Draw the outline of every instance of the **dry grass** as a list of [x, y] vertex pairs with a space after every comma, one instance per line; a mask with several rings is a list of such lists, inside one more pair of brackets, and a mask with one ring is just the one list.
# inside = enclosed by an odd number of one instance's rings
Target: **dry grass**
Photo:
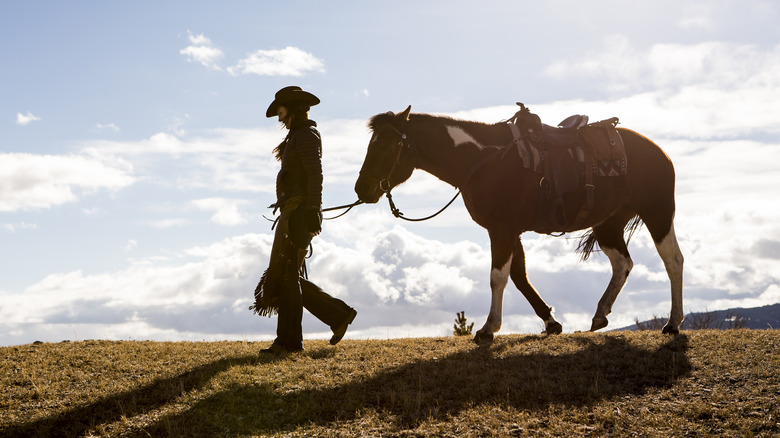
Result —
[[668, 337], [655, 332], [585, 333], [549, 337], [516, 335], [498, 336], [491, 348], [478, 348], [465, 337], [343, 342], [334, 348], [321, 341], [306, 342], [307, 352], [276, 358], [257, 356], [262, 344], [241, 342], [183, 343], [93, 341], [1, 347], [0, 436], [372, 436], [393, 437], [426, 436], [780, 436], [779, 331], [714, 331], [704, 330]]

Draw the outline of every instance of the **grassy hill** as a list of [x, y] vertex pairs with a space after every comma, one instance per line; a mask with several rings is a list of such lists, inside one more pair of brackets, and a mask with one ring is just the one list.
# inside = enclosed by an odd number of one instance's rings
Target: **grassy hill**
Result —
[[780, 330], [687, 331], [673, 337], [651, 332], [576, 333], [549, 337], [534, 335], [500, 335], [490, 348], [479, 348], [466, 337], [344, 341], [334, 348], [323, 341], [307, 341], [305, 352], [279, 357], [258, 356], [262, 344], [245, 342], [186, 343], [88, 341], [1, 347], [0, 436], [379, 436], [384, 437], [459, 436], [778, 436], [780, 432], [780, 349]]

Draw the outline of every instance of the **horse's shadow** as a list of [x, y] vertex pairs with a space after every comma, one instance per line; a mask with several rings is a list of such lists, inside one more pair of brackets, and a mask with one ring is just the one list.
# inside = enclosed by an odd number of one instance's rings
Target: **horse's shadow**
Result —
[[[174, 434], [206, 436], [242, 432], [257, 434], [289, 431], [302, 424], [326, 425], [333, 422], [354, 420], [369, 408], [382, 413], [398, 426], [411, 427], [426, 419], [445, 419], [471, 407], [484, 403], [508, 406], [521, 410], [542, 409], [552, 404], [579, 406], [619, 396], [644, 393], [648, 388], [669, 386], [679, 378], [689, 373], [691, 366], [686, 353], [688, 341], [687, 335], [677, 335], [655, 350], [647, 350], [631, 345], [620, 336], [600, 338], [571, 338], [579, 344], [573, 353], [538, 352], [511, 354], [513, 344], [538, 339], [533, 337], [504, 340], [489, 348], [478, 348], [433, 360], [425, 360], [401, 366], [364, 379], [354, 378], [340, 385], [308, 389], [274, 388], [264, 383], [234, 387], [202, 400], [184, 412], [164, 418], [142, 432], [153, 436]], [[213, 419], [212, 412], [220, 412], [223, 416]], [[225, 418], [225, 406], [231, 407]]]

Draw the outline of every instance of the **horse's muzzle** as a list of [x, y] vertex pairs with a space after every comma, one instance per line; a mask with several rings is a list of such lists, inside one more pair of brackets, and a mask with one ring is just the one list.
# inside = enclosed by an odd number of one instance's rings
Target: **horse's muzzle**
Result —
[[378, 202], [384, 192], [380, 188], [379, 184], [371, 178], [367, 178], [361, 175], [356, 182], [355, 187], [355, 191], [359, 199], [365, 203], [373, 204]]

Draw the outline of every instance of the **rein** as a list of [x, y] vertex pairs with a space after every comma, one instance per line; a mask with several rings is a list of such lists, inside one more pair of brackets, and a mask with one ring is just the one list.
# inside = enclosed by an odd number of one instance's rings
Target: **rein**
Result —
[[428, 220], [433, 218], [437, 216], [449, 207], [456, 199], [461, 193], [459, 189], [454, 197], [443, 207], [435, 213], [429, 216], [421, 218], [409, 218], [405, 217], [401, 211], [397, 208], [392, 198], [390, 191], [388, 189], [385, 193], [388, 200], [392, 215], [397, 218], [412, 222], [418, 222]]
[[[355, 206], [363, 204], [365, 202], [358, 200], [352, 203], [323, 209], [322, 208], [321, 213], [322, 213], [344, 209], [346, 209], [344, 212], [333, 217], [327, 218], [323, 217], [323, 220], [331, 220], [336, 219], [348, 213]], [[279, 219], [279, 217], [272, 219], [262, 215], [262, 217], [271, 222], [273, 222], [272, 231]], [[276, 211], [276, 205], [269, 206], [274, 208], [274, 214]]]
[[356, 202], [349, 204], [334, 207], [326, 208], [321, 210], [322, 213], [337, 210], [346, 209], [344, 212], [333, 217], [327, 218], [323, 218], [323, 220], [331, 220], [336, 219], [348, 213], [355, 206], [363, 204], [364, 202], [358, 199]]

